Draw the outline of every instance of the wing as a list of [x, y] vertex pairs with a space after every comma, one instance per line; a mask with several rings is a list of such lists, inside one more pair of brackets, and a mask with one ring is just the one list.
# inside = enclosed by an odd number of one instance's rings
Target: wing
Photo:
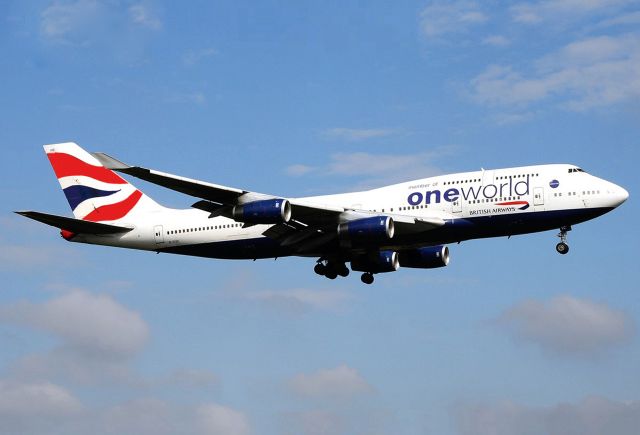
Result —
[[[231, 217], [233, 206], [263, 199], [281, 198], [276, 196], [238, 189], [179, 176], [137, 166], [130, 166], [104, 153], [92, 153], [105, 167], [201, 199], [192, 206], [209, 212], [211, 217], [218, 216]], [[335, 226], [340, 223], [352, 220], [380, 215], [380, 213], [364, 210], [352, 209], [314, 202], [313, 198], [288, 199], [292, 209], [291, 221], [273, 226], [263, 234], [284, 244], [304, 247], [305, 249], [318, 243], [322, 244], [336, 237]], [[419, 233], [443, 226], [445, 222], [442, 218], [422, 218], [386, 212], [385, 216], [392, 217], [396, 226], [396, 234], [402, 235]]]

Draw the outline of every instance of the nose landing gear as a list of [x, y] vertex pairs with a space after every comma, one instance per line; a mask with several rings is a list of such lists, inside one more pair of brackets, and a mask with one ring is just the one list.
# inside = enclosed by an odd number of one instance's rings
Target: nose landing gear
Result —
[[560, 232], [557, 236], [560, 238], [560, 242], [556, 245], [556, 251], [560, 254], [564, 255], [568, 253], [569, 251], [569, 247], [567, 243], [566, 244], [567, 238], [567, 232], [571, 230], [571, 226], [564, 226], [560, 228]]

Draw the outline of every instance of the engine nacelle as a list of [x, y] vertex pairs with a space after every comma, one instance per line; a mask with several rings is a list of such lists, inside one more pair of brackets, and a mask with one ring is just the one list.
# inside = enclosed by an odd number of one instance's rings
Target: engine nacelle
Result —
[[275, 224], [288, 222], [291, 218], [291, 206], [289, 201], [285, 199], [268, 199], [264, 200], [255, 201], [233, 207], [232, 214], [233, 219], [237, 221], [254, 224]]
[[447, 246], [433, 246], [429, 247], [426, 247], [400, 251], [399, 254], [399, 262], [402, 267], [417, 268], [437, 268], [447, 266], [449, 262], [449, 250]]
[[378, 252], [359, 255], [351, 259], [351, 269], [354, 271], [377, 273], [392, 272], [396, 271], [399, 267], [398, 253], [394, 251], [382, 251]]
[[356, 244], [364, 245], [372, 243], [382, 242], [393, 238], [395, 229], [393, 219], [387, 216], [378, 216], [349, 221], [338, 225], [338, 235], [340, 239], [348, 240]]

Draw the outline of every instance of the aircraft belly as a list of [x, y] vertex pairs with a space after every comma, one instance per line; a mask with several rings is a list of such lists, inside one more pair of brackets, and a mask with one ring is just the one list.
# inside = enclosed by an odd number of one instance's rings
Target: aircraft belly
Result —
[[[526, 212], [513, 214], [478, 216], [448, 220], [444, 226], [417, 234], [401, 236], [396, 236], [389, 245], [381, 248], [399, 250], [414, 246], [454, 243], [465, 240], [514, 235], [556, 229], [566, 225], [571, 225], [586, 221], [611, 211], [613, 208], [594, 208], [590, 209], [579, 209], [536, 212]], [[289, 247], [280, 245], [278, 241], [265, 237], [161, 247], [156, 250], [160, 252], [224, 259], [258, 259], [289, 256], [293, 255], [310, 256], [326, 255], [339, 250], [342, 256], [349, 256], [348, 251], [334, 243], [320, 248], [317, 253], [307, 252], [303, 254]]]
[[444, 238], [450, 242], [461, 240], [522, 234], [557, 229], [563, 226], [577, 224], [595, 218], [612, 210], [614, 208], [597, 208], [585, 209], [578, 209], [515, 213], [511, 214], [473, 217], [451, 220], [442, 228], [434, 230], [434, 234], [441, 231]]
[[162, 252], [211, 258], [228, 259], [254, 259], [280, 257], [292, 255], [292, 251], [286, 247], [282, 247], [274, 240], [264, 237], [234, 240], [192, 244], [159, 248], [158, 251]]

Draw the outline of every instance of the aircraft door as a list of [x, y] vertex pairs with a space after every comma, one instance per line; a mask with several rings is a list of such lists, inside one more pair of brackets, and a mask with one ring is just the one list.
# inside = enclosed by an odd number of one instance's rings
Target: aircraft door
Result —
[[452, 212], [455, 213], [461, 213], [462, 209], [462, 199], [460, 196], [459, 198], [452, 202]]
[[535, 187], [534, 190], [534, 206], [539, 206], [544, 205], [544, 188], [542, 187]]
[[155, 226], [154, 227], [154, 237], [156, 245], [164, 243], [163, 229], [163, 225], [157, 225]]

